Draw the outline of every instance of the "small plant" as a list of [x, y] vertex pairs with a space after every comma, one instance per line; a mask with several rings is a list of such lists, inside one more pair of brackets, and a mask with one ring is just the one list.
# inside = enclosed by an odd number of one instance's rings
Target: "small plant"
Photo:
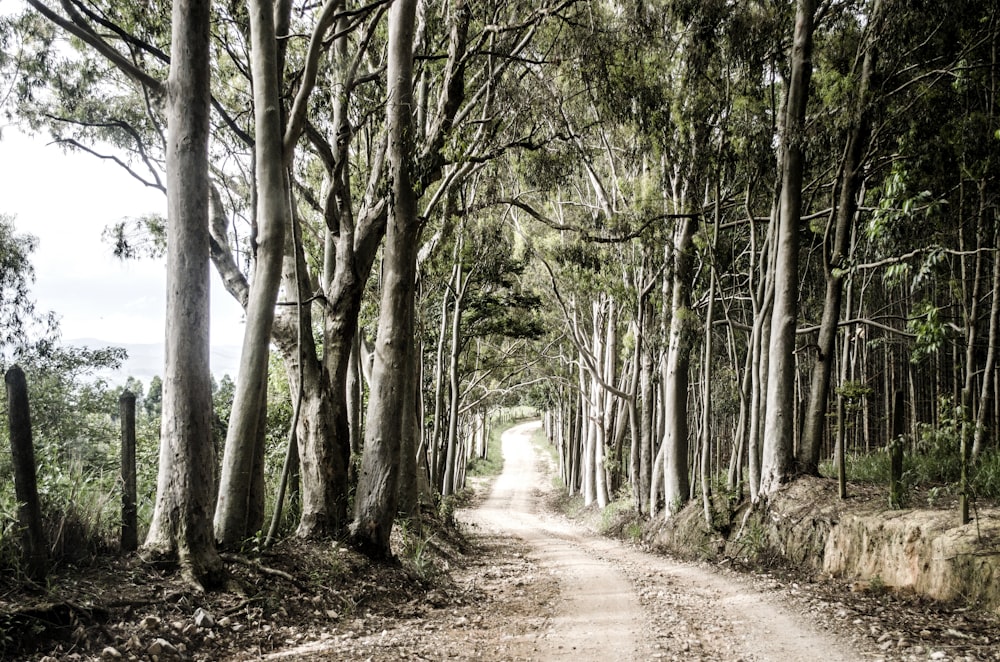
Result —
[[409, 524], [405, 522], [400, 525], [400, 531], [402, 538], [402, 555], [406, 563], [420, 579], [426, 580], [432, 577], [436, 572], [432, 556], [429, 552], [429, 547], [435, 535], [424, 537], [413, 532]]
[[449, 495], [440, 497], [437, 509], [440, 520], [447, 526], [452, 526], [456, 523], [454, 518], [456, 507], [457, 498], [453, 495]]
[[930, 508], [934, 508], [938, 506], [944, 497], [945, 498], [950, 492], [949, 486], [935, 486], [928, 489], [927, 499], [927, 503]]
[[873, 595], [880, 596], [886, 594], [888, 590], [886, 583], [880, 575], [876, 574], [869, 581], [869, 589]]
[[745, 558], [752, 560], [759, 559], [764, 553], [767, 548], [766, 532], [760, 522], [755, 519], [750, 519], [739, 536], [738, 541], [740, 551]]

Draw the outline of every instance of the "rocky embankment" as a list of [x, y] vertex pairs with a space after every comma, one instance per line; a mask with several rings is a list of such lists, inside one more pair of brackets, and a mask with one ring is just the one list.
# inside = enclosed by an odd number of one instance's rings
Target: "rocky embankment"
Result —
[[727, 523], [719, 528], [724, 532], [708, 531], [700, 502], [691, 505], [668, 522], [656, 524], [645, 533], [653, 546], [679, 554], [709, 558], [726, 557], [751, 560], [770, 557], [798, 566], [817, 575], [848, 579], [860, 587], [909, 591], [940, 601], [955, 602], [1000, 613], [1000, 509], [978, 508], [969, 524], [960, 526], [956, 510], [890, 510], [879, 506], [879, 500], [858, 497], [841, 501], [837, 496], [835, 481], [818, 478], [801, 478], [774, 495], [766, 508], [749, 509], [745, 506], [716, 517]]

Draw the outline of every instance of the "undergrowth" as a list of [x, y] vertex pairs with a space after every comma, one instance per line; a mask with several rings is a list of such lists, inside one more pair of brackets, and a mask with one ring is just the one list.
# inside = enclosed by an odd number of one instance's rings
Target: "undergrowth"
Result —
[[[920, 440], [907, 448], [904, 455], [902, 479], [906, 506], [939, 507], [946, 499], [958, 495], [961, 468], [958, 432], [946, 426], [935, 430], [922, 426]], [[969, 464], [970, 495], [975, 499], [996, 502], [1000, 501], [1000, 449], [990, 449]], [[890, 458], [887, 449], [867, 454], [850, 454], [845, 459], [847, 479], [853, 482], [888, 485], [890, 474]], [[821, 467], [821, 472], [829, 477], [837, 474], [833, 462], [825, 462]], [[920, 492], [925, 503], [914, 503], [915, 495]]]

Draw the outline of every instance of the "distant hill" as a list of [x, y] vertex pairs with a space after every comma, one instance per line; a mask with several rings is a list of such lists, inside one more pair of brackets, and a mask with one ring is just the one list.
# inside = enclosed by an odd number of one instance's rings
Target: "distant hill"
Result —
[[[112, 383], [124, 383], [129, 376], [139, 380], [146, 385], [153, 376], [162, 376], [164, 363], [164, 347], [162, 343], [143, 344], [135, 343], [115, 343], [93, 338], [79, 338], [64, 341], [67, 345], [87, 347], [93, 349], [109, 347], [122, 347], [127, 351], [128, 357], [119, 371], [101, 371], [100, 376]], [[223, 345], [212, 347], [210, 357], [212, 373], [217, 380], [227, 373], [235, 379], [238, 369], [240, 350], [238, 346]]]

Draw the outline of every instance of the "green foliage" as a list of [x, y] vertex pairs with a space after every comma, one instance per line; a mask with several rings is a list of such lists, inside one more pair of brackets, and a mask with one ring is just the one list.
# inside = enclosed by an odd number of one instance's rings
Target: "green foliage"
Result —
[[114, 256], [122, 260], [132, 260], [144, 258], [159, 258], [166, 255], [166, 219], [158, 215], [146, 215], [139, 217], [124, 219], [105, 228], [102, 233], [102, 239], [112, 247]]
[[[95, 350], [69, 347], [52, 347], [46, 356], [22, 357], [28, 379], [39, 494], [43, 518], [43, 529], [55, 561], [85, 562], [94, 555], [116, 549], [120, 530], [120, 421], [118, 417], [118, 399], [124, 387], [111, 387], [93, 376], [94, 371], [117, 366], [123, 355], [120, 349]], [[136, 416], [137, 460], [137, 502], [140, 533], [148, 523], [154, 505], [158, 454], [159, 416], [151, 417], [143, 403], [141, 383], [131, 379], [126, 383], [137, 396]], [[0, 569], [16, 569], [19, 563], [18, 540], [14, 526], [16, 515], [9, 455], [5, 453], [0, 456], [0, 476], [4, 477], [0, 494]], [[7, 424], [2, 420], [0, 430], [6, 444]]]
[[[913, 493], [918, 489], [926, 490], [926, 507], [942, 506], [946, 498], [956, 495], [961, 472], [961, 459], [960, 448], [963, 431], [963, 414], [949, 398], [943, 398], [939, 404], [938, 424], [919, 423], [916, 440], [905, 450], [902, 481], [903, 505], [913, 505]], [[980, 498], [1000, 499], [1000, 448], [991, 448], [970, 465], [970, 486], [972, 494]], [[849, 455], [845, 458], [848, 480], [864, 483], [888, 485], [890, 473], [890, 458], [887, 448], [868, 454]], [[832, 475], [835, 470], [832, 463], [824, 463], [823, 474]]]
[[[928, 220], [933, 218], [948, 201], [941, 199], [935, 199], [930, 190], [910, 191], [908, 180], [910, 176], [908, 172], [895, 168], [884, 180], [880, 190], [876, 192], [878, 196], [877, 206], [864, 227], [864, 235], [882, 254], [889, 254], [899, 246], [908, 246], [914, 236], [913, 229], [918, 225], [918, 220]], [[902, 274], [889, 269], [885, 277], [887, 281]]]
[[48, 342], [53, 335], [56, 323], [52, 315], [41, 315], [36, 312], [35, 303], [29, 292], [35, 278], [34, 268], [30, 261], [31, 254], [37, 247], [37, 240], [34, 236], [17, 232], [13, 217], [0, 213], [0, 360], [17, 357], [36, 348], [30, 346], [32, 342]]
[[910, 358], [911, 362], [916, 363], [929, 356], [936, 353], [944, 346], [948, 336], [947, 327], [941, 316], [941, 309], [932, 303], [924, 301], [915, 305], [910, 317], [907, 322], [907, 330], [915, 336], [914, 347]]
[[416, 532], [410, 522], [402, 520], [399, 525], [400, 534], [402, 538], [402, 549], [400, 555], [405, 565], [421, 580], [430, 580], [438, 571], [433, 562], [433, 556], [430, 552], [430, 548], [433, 543], [433, 534], [424, 537], [418, 530]]
[[468, 476], [489, 477], [497, 476], [502, 472], [504, 461], [503, 463], [502, 447], [500, 439], [502, 434], [510, 425], [503, 426], [493, 425], [490, 430], [487, 443], [487, 453], [485, 458], [474, 457], [469, 463], [466, 472]]

